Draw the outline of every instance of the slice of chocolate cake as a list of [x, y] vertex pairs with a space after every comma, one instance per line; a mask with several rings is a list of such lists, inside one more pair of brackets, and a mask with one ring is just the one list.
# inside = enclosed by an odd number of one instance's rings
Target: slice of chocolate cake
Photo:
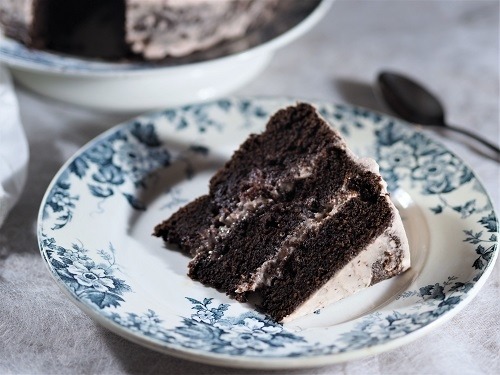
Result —
[[279, 111], [270, 119], [264, 132], [258, 135], [251, 135], [240, 147], [222, 169], [213, 176], [210, 182], [209, 193], [188, 204], [155, 228], [154, 234], [168, 243], [173, 243], [192, 256], [188, 273], [191, 278], [218, 289], [239, 301], [256, 300], [259, 309], [278, 321], [286, 321], [311, 312], [371, 285], [405, 271], [410, 265], [408, 243], [399, 214], [389, 198], [385, 184], [378, 172], [378, 165], [372, 159], [359, 159], [349, 150], [341, 136], [322, 119], [311, 105], [302, 103]]

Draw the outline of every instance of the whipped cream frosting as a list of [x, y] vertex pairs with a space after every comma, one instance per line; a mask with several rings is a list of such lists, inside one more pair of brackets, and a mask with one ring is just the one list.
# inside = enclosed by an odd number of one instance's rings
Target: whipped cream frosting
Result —
[[274, 257], [263, 263], [250, 278], [249, 282], [242, 282], [236, 290], [237, 294], [247, 291], [254, 291], [261, 286], [265, 284], [270, 285], [273, 279], [280, 276], [279, 265], [283, 263], [295, 250], [311, 232], [319, 230], [323, 222], [334, 215], [339, 211], [352, 199], [358, 196], [358, 193], [347, 192], [343, 186], [339, 192], [339, 197], [332, 201], [329, 210], [324, 212], [316, 213], [314, 218], [305, 218], [301, 224], [294, 230], [292, 234], [287, 237]]
[[[282, 322], [286, 323], [298, 318], [312, 313], [317, 310], [327, 306], [370, 286], [376, 282], [375, 278], [374, 265], [380, 264], [384, 265], [384, 271], [388, 278], [398, 274], [406, 270], [410, 267], [410, 255], [408, 243], [401, 218], [397, 212], [395, 212], [393, 223], [383, 233], [364, 249], [344, 267], [336, 273], [333, 277], [292, 313], [285, 317]], [[397, 210], [391, 202], [393, 210]], [[394, 238], [398, 238], [399, 242], [398, 244]]]

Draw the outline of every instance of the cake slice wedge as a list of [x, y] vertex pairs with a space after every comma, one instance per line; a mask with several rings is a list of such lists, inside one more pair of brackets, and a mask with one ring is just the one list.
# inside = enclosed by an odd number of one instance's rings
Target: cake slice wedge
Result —
[[256, 301], [257, 307], [277, 321], [286, 322], [316, 310], [378, 282], [398, 275], [411, 267], [408, 242], [400, 216], [390, 198], [375, 161], [367, 158], [358, 158], [350, 151], [341, 135], [324, 120], [310, 104], [300, 103], [278, 111], [271, 117], [263, 133], [249, 136], [226, 164], [211, 178], [208, 193], [192, 202], [155, 227], [154, 234], [168, 243], [175, 244], [192, 257], [187, 274], [193, 279], [224, 292], [239, 301]]

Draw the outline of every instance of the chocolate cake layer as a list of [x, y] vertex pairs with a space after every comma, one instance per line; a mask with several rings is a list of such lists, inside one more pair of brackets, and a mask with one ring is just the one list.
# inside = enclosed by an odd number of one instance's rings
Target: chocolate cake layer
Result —
[[[334, 145], [340, 142], [340, 138], [329, 129], [313, 126], [318, 119], [313, 108], [307, 105], [303, 105], [292, 111], [280, 111], [270, 120], [266, 137], [253, 135], [247, 140], [219, 172], [210, 181], [211, 212], [206, 212], [205, 216], [209, 217], [204, 226], [193, 226], [191, 230], [191, 238], [198, 237], [195, 242], [205, 241], [210, 243], [217, 228], [230, 226], [232, 221], [238, 220], [237, 216], [244, 217], [262, 205], [270, 203], [271, 200], [284, 199], [291, 201], [298, 190], [292, 188], [296, 184], [303, 184], [306, 174], [311, 172], [311, 167], [314, 162], [308, 155], [317, 154], [317, 158], [328, 153], [327, 149], [335, 151]], [[166, 241], [176, 243], [175, 233], [176, 229], [175, 218], [184, 215], [179, 212], [156, 228], [155, 233]], [[329, 193], [323, 189], [319, 189], [317, 198], [311, 199], [308, 203], [312, 208], [318, 210], [325, 205]], [[328, 186], [340, 183], [332, 178], [327, 181]], [[289, 124], [294, 123], [303, 125], [303, 130]], [[287, 140], [281, 135], [287, 133]], [[323, 159], [323, 165], [329, 164]]]
[[195, 234], [197, 229], [205, 230], [209, 228], [212, 222], [212, 218], [216, 211], [208, 195], [204, 195], [191, 202], [179, 210], [168, 220], [156, 226], [153, 233], [157, 236], [163, 237], [164, 241], [177, 244], [185, 252], [195, 255], [195, 250], [202, 246], [202, 237]]
[[262, 307], [263, 311], [269, 312], [272, 317], [279, 321], [291, 313], [324, 284], [337, 272], [358, 255], [362, 250], [385, 230], [392, 220], [392, 212], [384, 198], [380, 197], [374, 201], [364, 201], [358, 198], [352, 199], [333, 217], [322, 224], [321, 229], [317, 232], [310, 232], [304, 240], [295, 250], [293, 256], [287, 258], [280, 267], [281, 271], [279, 275], [273, 279], [271, 285], [263, 285], [259, 290]]
[[125, 39], [125, 4], [123, 0], [63, 0], [38, 0], [35, 13], [38, 15], [39, 37], [44, 39], [43, 48], [86, 57], [97, 57], [107, 59], [118, 59], [130, 55]]

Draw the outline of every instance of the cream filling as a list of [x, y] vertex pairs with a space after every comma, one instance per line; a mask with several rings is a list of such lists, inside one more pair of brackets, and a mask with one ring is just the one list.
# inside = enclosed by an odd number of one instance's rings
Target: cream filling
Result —
[[212, 250], [218, 240], [224, 239], [230, 232], [235, 223], [242, 220], [262, 206], [272, 202], [272, 199], [265, 199], [261, 197], [257, 197], [256, 199], [239, 202], [234, 210], [227, 214], [223, 213], [219, 214], [218, 222], [225, 224], [216, 228], [213, 224], [203, 235], [204, 239], [203, 245], [195, 250], [195, 256], [192, 261], [196, 262], [198, 257], [202, 257], [206, 250], [208, 250], [208, 254], [212, 255], [213, 251]]
[[[231, 212], [220, 212], [217, 219], [218, 223], [224, 225], [218, 226], [212, 225], [201, 235], [204, 239], [201, 246], [193, 251], [195, 255], [192, 262], [196, 262], [198, 258], [203, 256], [206, 251], [212, 256], [214, 247], [217, 240], [223, 240], [231, 231], [235, 223], [242, 220], [263, 206], [272, 203], [274, 199], [278, 199], [282, 193], [291, 191], [294, 187], [294, 181], [285, 182], [280, 180], [276, 183], [262, 179], [262, 182], [260, 179], [261, 174], [257, 170], [254, 175], [258, 177], [249, 176], [251, 182], [253, 178], [256, 184], [263, 184], [273, 198], [264, 198], [259, 196], [251, 200], [241, 200]], [[295, 166], [291, 170], [293, 179], [298, 180], [307, 178], [311, 176], [320, 156], [306, 160], [302, 160]], [[241, 193], [244, 196], [246, 192]]]
[[[293, 312], [281, 320], [285, 323], [312, 313], [317, 310], [329, 305], [372, 285], [373, 273], [373, 265], [380, 262], [384, 265], [384, 270], [388, 276], [393, 276], [407, 270], [410, 266], [410, 255], [408, 241], [404, 229], [402, 221], [395, 207], [391, 201], [391, 206], [395, 213], [392, 225], [385, 230], [375, 241], [370, 244], [343, 268], [340, 270], [318, 290]], [[398, 238], [400, 242], [399, 247], [394, 240], [394, 237]]]
[[285, 239], [280, 248], [272, 258], [264, 262], [251, 276], [249, 281], [241, 283], [235, 291], [237, 293], [243, 293], [249, 291], [254, 291], [258, 288], [264, 285], [270, 285], [272, 280], [282, 274], [278, 264], [283, 262], [295, 251], [297, 246], [300, 245], [311, 231], [317, 231], [325, 221], [332, 217], [339, 211], [352, 199], [358, 196], [358, 194], [341, 189], [341, 198], [334, 201], [329, 211], [321, 213], [317, 213], [314, 218], [305, 219], [294, 231], [294, 232]]

